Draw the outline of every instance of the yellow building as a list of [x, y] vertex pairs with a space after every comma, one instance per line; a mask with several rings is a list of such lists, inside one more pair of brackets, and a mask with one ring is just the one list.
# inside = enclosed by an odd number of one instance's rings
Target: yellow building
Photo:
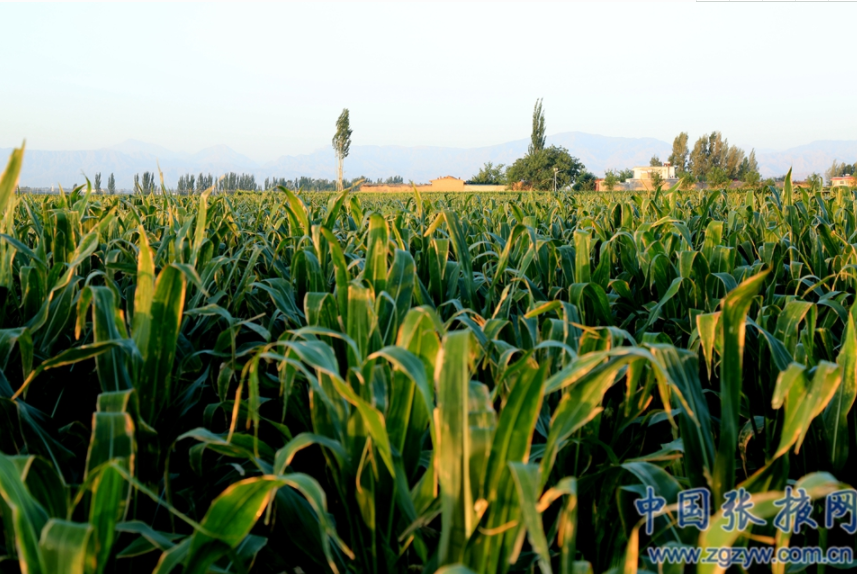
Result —
[[653, 179], [655, 174], [659, 174], [661, 180], [676, 179], [676, 168], [668, 162], [661, 166], [639, 166], [633, 168], [633, 180], [648, 180]]
[[857, 176], [849, 175], [851, 176], [847, 176], [835, 177], [831, 178], [831, 187], [838, 187], [842, 186], [849, 187], [853, 187], [857, 186]]

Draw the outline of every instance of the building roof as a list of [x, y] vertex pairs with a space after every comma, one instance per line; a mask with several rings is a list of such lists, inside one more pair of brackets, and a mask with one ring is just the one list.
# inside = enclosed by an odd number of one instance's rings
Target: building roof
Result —
[[460, 181], [464, 181], [459, 178], [449, 175], [445, 176], [444, 176], [431, 180], [432, 181], [437, 181], [445, 179], [452, 179]]

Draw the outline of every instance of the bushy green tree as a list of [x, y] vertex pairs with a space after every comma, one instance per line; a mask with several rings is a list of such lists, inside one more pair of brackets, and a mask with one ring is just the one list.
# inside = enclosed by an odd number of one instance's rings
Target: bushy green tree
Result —
[[716, 165], [710, 169], [706, 175], [706, 180], [711, 188], [720, 188], [730, 181], [730, 178], [725, 169]]
[[633, 178], [633, 169], [629, 168], [619, 170], [616, 172], [619, 182], [624, 182], [628, 180]]
[[715, 168], [721, 168], [729, 179], [737, 179], [742, 177], [742, 168], [744, 164], [745, 154], [741, 148], [729, 145], [728, 140], [724, 139], [720, 131], [714, 131], [709, 134], [701, 136], [696, 142], [693, 149], [689, 154], [687, 168], [699, 180], [707, 180], [709, 171]]
[[572, 184], [584, 170], [584, 165], [576, 158], [571, 155], [565, 147], [552, 145], [534, 153], [530, 153], [514, 162], [508, 169], [506, 173], [506, 181], [510, 184], [521, 182], [528, 182], [533, 189], [546, 190], [552, 190], [554, 186], [554, 168], [557, 168], [556, 179], [557, 189], [563, 189]]
[[[536, 103], [533, 114], [532, 123], [531, 143], [527, 154], [513, 163], [506, 171], [506, 182], [511, 185], [520, 182], [534, 189], [547, 190], [566, 188], [576, 181], [585, 168], [578, 159], [571, 156], [566, 148], [553, 145], [545, 148], [546, 136], [545, 120], [541, 98]], [[592, 178], [594, 188], [594, 174]]]
[[663, 178], [659, 172], [653, 171], [651, 174], [652, 187], [655, 189], [663, 185]]
[[574, 191], [592, 191], [595, 187], [596, 178], [594, 174], [585, 170], [583, 170], [577, 177], [572, 188]]
[[470, 182], [477, 184], [483, 184], [504, 185], [506, 182], [506, 175], [504, 169], [504, 164], [493, 165], [493, 162], [486, 162], [477, 174], [471, 178]]
[[747, 170], [743, 175], [742, 181], [749, 187], [755, 187], [760, 183], [761, 177], [758, 171], [751, 171]]
[[679, 183], [680, 189], [687, 190], [693, 187], [697, 180], [693, 174], [688, 171], [684, 171], [681, 175], [679, 179]]
[[805, 179], [810, 189], [814, 191], [821, 191], [824, 184], [824, 180], [821, 174], [817, 173], [812, 173]]
[[605, 177], [603, 183], [605, 189], [612, 192], [619, 181], [617, 174], [612, 170], [606, 170]]
[[650, 166], [654, 167], [658, 167], [663, 165], [663, 164], [656, 153], [650, 160]]

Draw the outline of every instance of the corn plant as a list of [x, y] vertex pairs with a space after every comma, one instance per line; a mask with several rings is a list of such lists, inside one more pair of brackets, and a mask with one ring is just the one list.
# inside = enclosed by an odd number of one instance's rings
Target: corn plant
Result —
[[[767, 518], [774, 498], [795, 481], [816, 501], [845, 486], [854, 456], [857, 379], [857, 197], [851, 191], [795, 190], [787, 177], [784, 190], [686, 191], [677, 188], [638, 195], [623, 193], [390, 194], [270, 192], [176, 196], [165, 188], [128, 196], [92, 194], [89, 183], [55, 196], [18, 195], [14, 192], [25, 152], [15, 150], [0, 181], [0, 525], [0, 570], [29, 573], [169, 572], [514, 573], [657, 572], [644, 549], [652, 546], [855, 545], [840, 529], [821, 528], [789, 537], [755, 526], [751, 537], [678, 527], [673, 510], [682, 489], [708, 487], [719, 504], [732, 489], [744, 487]], [[633, 504], [650, 487], [670, 505], [647, 535]], [[670, 572], [693, 571], [694, 566], [672, 565]], [[695, 568], [702, 572], [723, 570], [710, 563]]]

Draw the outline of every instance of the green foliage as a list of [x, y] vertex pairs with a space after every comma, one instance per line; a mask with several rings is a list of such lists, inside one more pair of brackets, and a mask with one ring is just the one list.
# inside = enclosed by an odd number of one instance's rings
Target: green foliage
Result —
[[332, 139], [332, 143], [337, 160], [337, 191], [343, 190], [343, 165], [344, 159], [350, 154], [351, 136], [353, 132], [350, 127], [349, 110], [344, 108], [336, 123], [336, 131]]
[[535, 155], [541, 152], [545, 149], [546, 135], [545, 117], [543, 112], [542, 103], [542, 99], [538, 99], [535, 104], [532, 121], [532, 125], [531, 142], [528, 151], [528, 155]]
[[650, 161], [649, 165], [654, 167], [658, 166], [662, 166], [663, 164], [657, 155], [658, 154], [654, 154], [650, 160]]
[[[691, 172], [698, 181], [710, 180], [709, 174], [716, 169], [715, 181], [722, 182], [737, 179], [743, 179], [745, 172], [758, 172], [758, 166], [756, 162], [754, 149], [747, 158], [743, 150], [735, 146], [730, 146], [718, 130], [708, 135], [701, 136], [694, 145], [688, 156], [685, 169]], [[674, 155], [681, 156], [677, 152], [677, 148], [681, 149], [681, 141], [687, 142], [687, 136], [684, 132], [676, 138], [674, 145]]]
[[[552, 190], [554, 186], [554, 170], [556, 170], [557, 189], [565, 189], [575, 182], [584, 173], [584, 166], [578, 159], [570, 155], [567, 149], [560, 146], [552, 145], [542, 150], [525, 156], [515, 161], [506, 171], [506, 180], [510, 185], [519, 182], [527, 182], [532, 189], [543, 190]], [[592, 180], [594, 181], [594, 176], [590, 174]]]
[[706, 181], [710, 188], [719, 188], [725, 185], [731, 181], [729, 176], [725, 169], [718, 166], [716, 166], [709, 169], [706, 175]]
[[337, 157], [342, 158], [347, 158], [350, 152], [351, 140], [351, 136], [353, 132], [350, 127], [349, 109], [344, 109], [336, 121], [336, 131], [332, 140], [332, 144]]
[[619, 178], [613, 170], [607, 170], [603, 183], [604, 187], [607, 191], [613, 191], [617, 183], [619, 183]]
[[672, 152], [668, 158], [668, 160], [672, 165], [676, 167], [676, 172], [679, 176], [687, 170], [687, 165], [689, 153], [688, 146], [688, 134], [685, 132], [681, 132], [674, 140], [672, 148]]
[[493, 162], [486, 162], [477, 174], [471, 178], [470, 182], [476, 184], [481, 184], [506, 185], [506, 175], [504, 171], [504, 164], [501, 164], [494, 166]]
[[571, 187], [575, 191], [590, 191], [594, 190], [596, 178], [594, 174], [586, 170], [582, 170], [575, 179], [575, 184]]
[[795, 189], [788, 174], [782, 190], [663, 190], [640, 193], [536, 192], [465, 194], [300, 193], [283, 186], [278, 193], [96, 195], [81, 187], [54, 197], [15, 192], [25, 154], [16, 149], [0, 179], [0, 550], [3, 572], [53, 573], [172, 572], [464, 573], [658, 571], [645, 554], [649, 546], [853, 545], [836, 527], [783, 536], [754, 526], [750, 537], [722, 530], [722, 511], [707, 532], [679, 528], [668, 516], [658, 517], [653, 535], [642, 536], [632, 502], [650, 486], [672, 505], [683, 487], [710, 487], [719, 499], [730, 488], [742, 486], [753, 496], [755, 515], [771, 518], [786, 485], [803, 486], [814, 501], [846, 485], [855, 462], [855, 397], [857, 393], [857, 258], [851, 240], [857, 232], [857, 198], [852, 191]]
[[824, 185], [824, 180], [820, 173], [811, 173], [806, 177], [806, 182], [810, 189], [814, 191], [821, 191]]
[[742, 181], [749, 187], [756, 187], [760, 183], [761, 177], [758, 171], [747, 169], [743, 175]]

